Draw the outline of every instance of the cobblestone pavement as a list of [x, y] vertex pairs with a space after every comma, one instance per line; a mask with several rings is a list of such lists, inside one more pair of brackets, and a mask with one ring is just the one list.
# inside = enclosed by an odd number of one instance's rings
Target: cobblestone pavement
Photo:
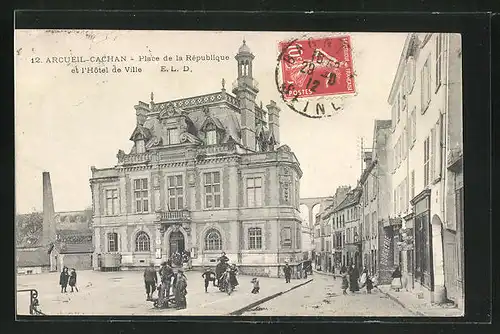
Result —
[[[59, 273], [46, 273], [34, 275], [17, 275], [17, 290], [33, 288], [38, 290], [41, 311], [48, 315], [171, 315], [226, 315], [270, 295], [287, 290], [293, 286], [307, 281], [305, 280], [292, 280], [292, 284], [285, 284], [284, 279], [272, 278], [260, 278], [261, 290], [259, 294], [251, 294], [252, 286], [249, 276], [238, 276], [239, 285], [233, 293], [229, 296], [211, 285], [205, 294], [203, 280], [200, 272], [188, 271], [186, 274], [188, 281], [187, 309], [183, 310], [167, 309], [154, 309], [152, 302], [146, 301], [142, 271], [105, 272], [82, 271], [78, 272], [78, 287], [80, 291], [71, 293], [69, 286], [66, 293], [60, 293], [59, 278]], [[29, 314], [29, 292], [17, 293], [17, 313], [21, 315]]]
[[282, 315], [291, 316], [375, 316], [379, 317], [388, 316], [415, 316], [410, 312], [377, 290], [372, 290], [372, 294], [367, 294], [365, 289], [362, 291], [347, 295], [343, 295], [341, 289], [341, 279], [323, 275], [315, 274], [312, 282], [289, 292], [262, 304], [244, 313], [243, 316], [278, 316]]

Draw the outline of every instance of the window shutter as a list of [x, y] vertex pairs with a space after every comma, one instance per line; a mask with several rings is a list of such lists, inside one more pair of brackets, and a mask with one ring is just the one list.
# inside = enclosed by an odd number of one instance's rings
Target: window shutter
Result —
[[443, 148], [444, 146], [442, 140], [443, 142], [443, 118], [441, 113], [440, 112], [440, 116], [436, 125], [436, 142], [435, 146], [436, 158], [435, 156], [436, 162], [436, 178], [440, 178], [441, 176], [442, 168]]

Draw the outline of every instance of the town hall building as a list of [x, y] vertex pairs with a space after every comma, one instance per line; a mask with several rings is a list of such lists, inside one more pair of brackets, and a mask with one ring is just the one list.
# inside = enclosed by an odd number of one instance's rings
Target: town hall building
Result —
[[222, 251], [237, 265], [241, 273], [264, 276], [278, 276], [281, 266], [287, 261], [293, 265], [301, 259], [301, 219], [299, 213], [299, 192], [302, 173], [297, 158], [287, 145], [280, 146], [279, 116], [280, 110], [273, 100], [265, 108], [257, 103], [258, 85], [252, 74], [253, 55], [244, 40], [235, 57], [237, 64], [237, 78], [233, 85], [232, 94], [226, 91], [223, 78], [221, 90], [213, 93], [156, 103], [152, 94], [150, 103], [139, 102], [135, 107], [137, 123], [129, 139], [134, 143], [130, 153], [118, 150], [117, 163], [114, 167], [99, 169], [91, 166], [92, 176], [90, 180], [93, 206], [94, 251], [93, 268], [114, 267], [124, 270], [141, 268], [153, 262], [157, 265], [177, 252], [189, 251], [192, 267], [214, 266]]

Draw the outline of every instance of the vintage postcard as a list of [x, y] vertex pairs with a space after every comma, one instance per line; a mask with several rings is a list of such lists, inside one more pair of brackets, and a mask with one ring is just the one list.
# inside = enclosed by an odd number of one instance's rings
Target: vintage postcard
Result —
[[462, 56], [460, 34], [436, 33], [390, 33], [223, 31], [42, 30], [15, 30], [15, 36], [16, 296], [17, 315], [194, 316], [464, 316]]

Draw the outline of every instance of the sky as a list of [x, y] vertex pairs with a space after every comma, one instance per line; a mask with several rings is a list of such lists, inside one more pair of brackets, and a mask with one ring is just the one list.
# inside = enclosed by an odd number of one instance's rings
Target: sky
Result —
[[[280, 118], [280, 142], [290, 147], [298, 158], [303, 174], [301, 181], [301, 197], [319, 197], [333, 195], [337, 187], [343, 185], [355, 185], [361, 171], [359, 144], [361, 136], [366, 146], [372, 143], [374, 119], [390, 119], [390, 110], [387, 100], [406, 37], [406, 33], [341, 33], [351, 35], [356, 94], [345, 98], [344, 108], [333, 117], [317, 119], [307, 118], [296, 113], [283, 103], [275, 83], [275, 72], [279, 41], [305, 36], [328, 36], [332, 33], [268, 32], [93, 31], [67, 31], [17, 30], [15, 37], [15, 87], [16, 213], [24, 213], [42, 209], [42, 171], [50, 171], [56, 211], [83, 210], [92, 204], [89, 182], [91, 166], [102, 168], [114, 166], [117, 161], [116, 154], [120, 148], [128, 153], [132, 146], [130, 139], [136, 121], [134, 105], [141, 101], [148, 103], [153, 91], [155, 103], [220, 91], [223, 77], [228, 91], [237, 75], [237, 66], [234, 57], [244, 38], [254, 55], [253, 76], [260, 84], [257, 100], [265, 105], [271, 100], [276, 101], [281, 109]], [[70, 56], [87, 58], [106, 55], [128, 57], [127, 63], [108, 63], [109, 71], [116, 64], [123, 72], [91, 74], [72, 73], [76, 66], [87, 67], [89, 63], [47, 63], [46, 58]], [[208, 55], [227, 56], [230, 60], [206, 62], [184, 62], [163, 61], [163, 56]], [[190, 72], [160, 72], [161, 65], [190, 66]], [[160, 57], [160, 61], [138, 62], [140, 56]], [[143, 72], [125, 72], [125, 66], [139, 66]]]

